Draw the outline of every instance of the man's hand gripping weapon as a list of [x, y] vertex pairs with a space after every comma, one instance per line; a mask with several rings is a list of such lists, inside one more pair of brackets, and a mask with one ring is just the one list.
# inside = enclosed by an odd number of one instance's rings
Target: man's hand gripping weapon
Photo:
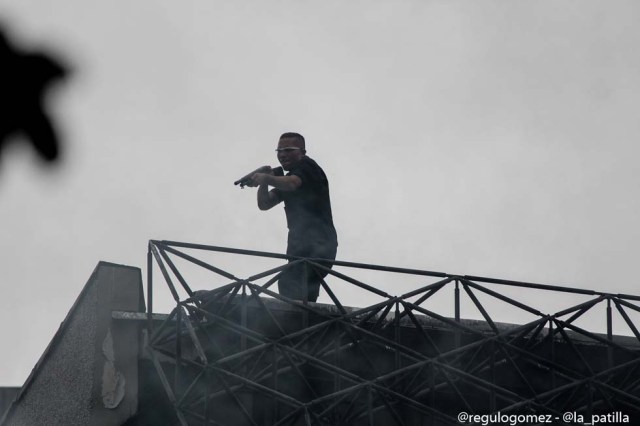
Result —
[[263, 173], [272, 174], [276, 176], [283, 176], [284, 172], [282, 167], [271, 168], [270, 166], [263, 166], [251, 172], [239, 179], [234, 182], [234, 185], [240, 185], [240, 188], [243, 188], [248, 185], [251, 181], [254, 174], [259, 173]]

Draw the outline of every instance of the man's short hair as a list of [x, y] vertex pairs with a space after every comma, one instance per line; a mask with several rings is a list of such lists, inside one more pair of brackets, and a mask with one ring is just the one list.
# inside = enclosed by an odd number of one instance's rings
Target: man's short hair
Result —
[[300, 134], [295, 132], [284, 132], [280, 137], [280, 139], [288, 138], [292, 138], [297, 140], [301, 145], [302, 148], [305, 148], [305, 141], [304, 137]]

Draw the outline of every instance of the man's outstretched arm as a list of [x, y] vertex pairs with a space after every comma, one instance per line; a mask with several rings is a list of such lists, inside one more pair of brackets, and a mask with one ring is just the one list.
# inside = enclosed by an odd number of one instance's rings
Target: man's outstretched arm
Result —
[[288, 176], [276, 176], [264, 173], [257, 173], [253, 175], [249, 186], [259, 186], [258, 191], [258, 207], [262, 210], [267, 210], [278, 204], [281, 200], [276, 191], [273, 190], [269, 191], [267, 186], [272, 186], [277, 189], [283, 191], [293, 191], [297, 189], [301, 186], [302, 182], [299, 177], [294, 175]]
[[271, 174], [263, 173], [257, 173], [252, 176], [252, 181], [249, 186], [268, 185], [280, 190], [285, 191], [293, 191], [297, 189], [302, 185], [302, 181], [299, 176], [294, 175], [286, 176], [276, 176]]

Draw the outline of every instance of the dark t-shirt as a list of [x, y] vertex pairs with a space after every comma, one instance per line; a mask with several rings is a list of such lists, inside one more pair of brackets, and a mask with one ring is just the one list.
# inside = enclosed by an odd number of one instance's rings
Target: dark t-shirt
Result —
[[301, 179], [302, 185], [295, 191], [288, 191], [276, 190], [279, 196], [283, 200], [289, 231], [287, 253], [294, 254], [309, 250], [308, 248], [318, 244], [322, 245], [337, 246], [337, 238], [333, 221], [330, 201], [328, 180], [322, 168], [311, 158], [304, 156], [294, 168], [288, 172], [287, 176], [296, 175]]

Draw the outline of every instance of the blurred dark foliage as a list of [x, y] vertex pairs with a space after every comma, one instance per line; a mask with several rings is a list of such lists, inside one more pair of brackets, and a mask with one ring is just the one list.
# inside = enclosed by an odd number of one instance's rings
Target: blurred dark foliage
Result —
[[50, 85], [57, 80], [62, 80], [69, 73], [66, 66], [45, 52], [21, 52], [14, 49], [0, 27], [0, 157], [3, 148], [11, 136], [22, 134], [31, 142], [41, 158], [48, 162], [53, 162], [60, 157], [60, 142], [53, 124], [45, 109], [44, 100], [46, 92]]

